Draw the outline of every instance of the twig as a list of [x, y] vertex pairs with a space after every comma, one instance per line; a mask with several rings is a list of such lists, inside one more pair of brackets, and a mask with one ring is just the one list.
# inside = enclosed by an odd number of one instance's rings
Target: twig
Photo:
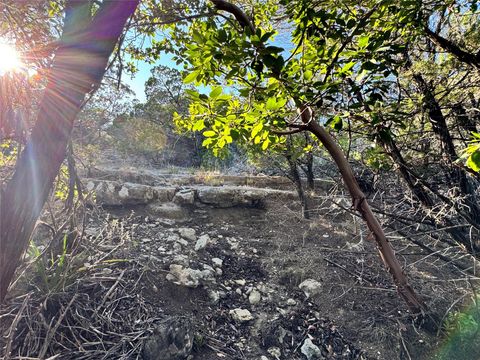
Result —
[[5, 349], [5, 356], [4, 360], [9, 360], [10, 358], [11, 347], [13, 342], [15, 331], [24, 311], [29, 300], [31, 295], [31, 293], [29, 293], [25, 298], [22, 304], [20, 309], [14, 319], [10, 327], [8, 334], [8, 338], [7, 343]]
[[112, 286], [107, 292], [104, 296], [101, 305], [100, 303], [100, 307], [104, 307], [103, 306], [109, 297], [118, 285], [125, 273], [126, 269], [124, 269], [120, 274], [113, 285]]
[[75, 294], [70, 301], [67, 306], [61, 314], [54, 326], [54, 327], [49, 330], [45, 338], [45, 340], [41, 350], [39, 354], [40, 359], [44, 358], [45, 355], [48, 349], [48, 347], [51, 341], [57, 330], [67, 313], [69, 309], [76, 299], [78, 295], [79, 294]]

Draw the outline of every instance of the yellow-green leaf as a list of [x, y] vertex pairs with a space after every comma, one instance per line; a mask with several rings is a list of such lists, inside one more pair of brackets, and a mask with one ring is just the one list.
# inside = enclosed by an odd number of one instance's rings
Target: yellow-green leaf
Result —
[[310, 81], [308, 80], [312, 79], [313, 75], [313, 72], [310, 70], [308, 70], [304, 72], [303, 76], [306, 81]]
[[216, 132], [212, 130], [207, 130], [209, 131], [205, 131], [203, 134], [203, 136], [208, 137], [214, 137], [216, 134]]
[[262, 146], [262, 150], [266, 150], [268, 147], [270, 143], [270, 139], [268, 138], [263, 142]]
[[194, 125], [192, 130], [195, 131], [200, 131], [205, 128], [205, 124], [203, 119], [199, 119], [201, 120], [196, 121]]
[[278, 107], [277, 102], [275, 97], [270, 97], [267, 101], [266, 105], [266, 109], [269, 110], [276, 110]]
[[193, 71], [184, 78], [184, 83], [188, 84], [189, 83], [193, 82], [195, 80], [199, 73], [199, 71]]
[[467, 162], [467, 166], [476, 172], [479, 172], [480, 170], [480, 150], [477, 150], [474, 152], [468, 157]]
[[254, 126], [251, 133], [251, 138], [255, 138], [258, 133], [263, 129], [263, 123], [260, 122]]
[[211, 91], [209, 96], [214, 99], [215, 98], [219, 96], [222, 92], [222, 87], [220, 86], [216, 86], [218, 87], [213, 88], [212, 91]]

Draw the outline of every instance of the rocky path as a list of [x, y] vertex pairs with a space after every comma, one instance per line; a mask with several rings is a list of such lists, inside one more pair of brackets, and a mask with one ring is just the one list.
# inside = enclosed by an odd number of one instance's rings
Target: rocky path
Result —
[[[159, 320], [149, 325], [147, 337], [142, 340], [140, 355], [145, 359], [259, 359], [263, 360], [366, 359], [409, 359], [427, 359], [436, 339], [429, 334], [415, 330], [409, 323], [409, 315], [381, 264], [373, 244], [362, 241], [362, 234], [352, 233], [358, 226], [347, 221], [349, 231], [345, 231], [345, 218], [325, 218], [322, 214], [314, 221], [301, 220], [295, 193], [282, 178], [255, 178], [206, 174], [171, 174], [159, 171], [136, 169], [98, 169], [83, 181], [93, 196], [91, 200], [104, 209], [88, 219], [87, 233], [93, 240], [106, 224], [122, 230], [120, 234], [108, 236], [122, 244], [122, 250], [144, 268], [141, 278], [135, 281], [141, 289], [139, 296], [159, 311]], [[409, 269], [411, 280], [425, 292], [441, 290], [445, 295], [437, 300], [436, 307], [445, 307], [461, 293], [448, 279], [440, 286], [425, 280], [437, 273], [438, 265], [423, 264], [424, 255], [399, 242], [393, 245], [405, 251], [405, 261], [414, 264]], [[318, 192], [324, 191], [332, 184], [318, 181]]]
[[[342, 336], [332, 321], [319, 310], [311, 300], [324, 290], [321, 282], [312, 278], [298, 278], [283, 284], [278, 283], [279, 273], [272, 274], [268, 264], [271, 254], [268, 241], [262, 239], [271, 229], [267, 215], [269, 210], [296, 201], [296, 195], [284, 178], [259, 178], [210, 176], [206, 178], [185, 175], [172, 177], [149, 171], [99, 171], [94, 178], [85, 179], [86, 188], [92, 191], [97, 204], [110, 209], [133, 241], [135, 255], [151, 265], [144, 291], [151, 300], [159, 304], [167, 315], [165, 322], [155, 329], [151, 338], [147, 340], [143, 352], [144, 359], [179, 359], [188, 357], [194, 359], [324, 359], [367, 359], [367, 354]], [[88, 230], [92, 236], [98, 232], [93, 222]], [[166, 344], [176, 338], [176, 350]], [[187, 322], [176, 319], [187, 317]]]

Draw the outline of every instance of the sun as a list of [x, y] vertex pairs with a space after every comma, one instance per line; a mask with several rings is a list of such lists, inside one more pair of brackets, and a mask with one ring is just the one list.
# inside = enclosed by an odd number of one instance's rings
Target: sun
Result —
[[23, 65], [20, 59], [19, 53], [17, 51], [13, 46], [5, 43], [0, 43], [0, 76], [8, 72], [17, 71], [21, 70]]

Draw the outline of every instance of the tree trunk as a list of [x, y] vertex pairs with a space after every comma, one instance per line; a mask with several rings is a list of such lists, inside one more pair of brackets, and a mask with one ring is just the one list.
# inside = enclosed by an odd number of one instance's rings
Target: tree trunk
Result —
[[352, 198], [354, 208], [359, 212], [366, 223], [372, 235], [376, 242], [382, 261], [389, 272], [392, 276], [398, 292], [405, 301], [411, 312], [416, 315], [422, 314], [426, 307], [409, 284], [400, 263], [396, 257], [392, 247], [385, 235], [379, 222], [373, 213], [364, 195], [359, 186], [351, 168], [341, 149], [327, 131], [312, 118], [311, 110], [307, 108], [302, 110], [302, 120], [307, 126], [307, 130], [313, 133], [325, 147], [335, 162], [341, 174], [346, 187]]
[[299, 173], [297, 163], [298, 160], [292, 158], [292, 140], [290, 136], [287, 140], [287, 148], [285, 152], [285, 157], [288, 163], [289, 167], [289, 177], [294, 184], [302, 207], [302, 214], [303, 218], [308, 219], [310, 218], [309, 213], [309, 209], [308, 200], [306, 195], [304, 191], [302, 181]]
[[19, 261], [28, 244], [32, 231], [50, 191], [55, 178], [63, 161], [75, 118], [80, 110], [86, 94], [98, 86], [105, 72], [108, 60], [128, 19], [136, 9], [139, 0], [104, 1], [92, 20], [91, 15], [91, 1], [71, 0], [67, 1], [64, 28], [51, 70], [48, 82], [37, 116], [37, 120], [32, 132], [30, 140], [20, 158], [13, 176], [0, 195], [0, 302], [3, 302]]
[[313, 156], [313, 152], [309, 151], [305, 156], [306, 157], [305, 164], [304, 172], [305, 172], [307, 179], [307, 189], [311, 191], [315, 191], [315, 179], [313, 169], [313, 161], [314, 157]]
[[424, 108], [428, 113], [433, 132], [437, 135], [440, 142], [443, 154], [447, 161], [447, 171], [450, 185], [454, 186], [458, 186], [461, 195], [465, 197], [464, 202], [472, 219], [474, 219], [476, 226], [480, 225], [477, 219], [480, 219], [480, 209], [476, 201], [474, 193], [475, 191], [470, 183], [466, 173], [463, 169], [455, 164], [458, 159], [454, 144], [447, 125], [446, 119], [443, 113], [440, 105], [434, 95], [429, 85], [419, 73], [413, 75], [413, 76], [424, 97]]
[[[304, 124], [304, 129], [309, 131], [316, 136], [325, 147], [335, 161], [347, 188], [352, 198], [355, 209], [359, 211], [369, 228], [377, 244], [382, 259], [387, 269], [393, 278], [399, 293], [406, 303], [412, 313], [417, 315], [422, 314], [426, 307], [423, 303], [417, 296], [413, 289], [408, 283], [408, 281], [381, 226], [371, 210], [367, 201], [356, 180], [352, 170], [342, 150], [324, 128], [314, 121], [312, 112], [310, 108], [304, 106], [300, 108], [301, 118]], [[224, 10], [233, 14], [242, 27], [249, 27], [253, 34], [255, 32], [255, 28], [243, 11], [236, 6], [229, 3], [224, 0], [211, 0], [218, 10]]]
[[434, 202], [432, 198], [418, 181], [411, 173], [398, 147], [393, 139], [387, 141], [380, 139], [384, 148], [387, 153], [398, 167], [398, 170], [408, 187], [421, 203], [428, 208], [434, 207]]

